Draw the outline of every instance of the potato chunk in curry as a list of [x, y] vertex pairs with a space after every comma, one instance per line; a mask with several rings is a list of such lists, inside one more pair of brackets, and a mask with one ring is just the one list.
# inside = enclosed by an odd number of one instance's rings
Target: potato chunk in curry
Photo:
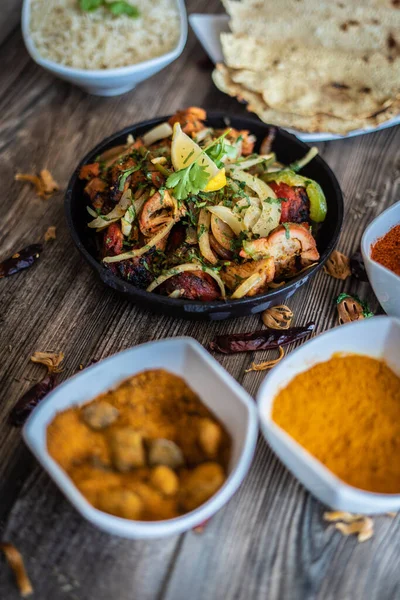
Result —
[[74, 407], [57, 415], [47, 428], [47, 446], [50, 454], [68, 474], [80, 491], [93, 506], [107, 513], [132, 520], [159, 520], [173, 518], [195, 509], [210, 498], [224, 484], [231, 451], [231, 439], [224, 427], [181, 378], [160, 369], [141, 372], [83, 406]]

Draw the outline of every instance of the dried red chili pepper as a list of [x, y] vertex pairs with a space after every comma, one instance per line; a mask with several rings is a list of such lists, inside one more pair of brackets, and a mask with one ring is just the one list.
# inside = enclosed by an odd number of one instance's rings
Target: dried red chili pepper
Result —
[[60, 366], [64, 358], [64, 354], [61, 352], [57, 353], [53, 352], [35, 352], [31, 357], [31, 361], [37, 364], [41, 364], [47, 368], [47, 374], [43, 379], [32, 386], [17, 402], [11, 411], [9, 417], [9, 423], [14, 426], [18, 427], [23, 425], [26, 420], [34, 409], [39, 403], [55, 386], [57, 374], [62, 371]]
[[43, 248], [42, 244], [33, 244], [26, 247], [0, 263], [0, 279], [17, 273], [24, 269], [31, 267], [38, 259]]
[[315, 327], [315, 322], [309, 322], [306, 326], [300, 327], [293, 327], [283, 331], [270, 328], [247, 333], [220, 335], [215, 338], [210, 344], [210, 349], [216, 351], [226, 354], [249, 351], [274, 349], [292, 342], [297, 341], [311, 334]]
[[18, 401], [11, 411], [9, 418], [9, 423], [14, 426], [19, 427], [23, 425], [33, 410], [46, 395], [54, 388], [56, 377], [56, 373], [48, 373], [41, 381], [33, 385]]

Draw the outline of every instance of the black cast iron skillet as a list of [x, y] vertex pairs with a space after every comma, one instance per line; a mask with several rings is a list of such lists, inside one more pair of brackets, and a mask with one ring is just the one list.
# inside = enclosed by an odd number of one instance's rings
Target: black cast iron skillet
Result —
[[[206, 302], [192, 301], [184, 299], [174, 299], [154, 293], [149, 293], [119, 278], [99, 262], [96, 256], [93, 234], [87, 227], [90, 218], [86, 210], [87, 201], [83, 193], [84, 183], [78, 177], [80, 166], [94, 161], [97, 156], [109, 148], [125, 143], [128, 134], [141, 135], [159, 123], [166, 121], [169, 117], [158, 117], [153, 119], [130, 126], [106, 139], [99, 144], [81, 160], [70, 180], [65, 199], [66, 217], [73, 241], [85, 259], [97, 273], [105, 284], [121, 293], [135, 303], [145, 308], [179, 318], [214, 320], [243, 316], [259, 312], [271, 306], [281, 303], [294, 294], [296, 290], [312, 278], [325, 262], [337, 243], [343, 220], [343, 199], [341, 190], [336, 178], [324, 160], [317, 155], [300, 173], [316, 180], [324, 190], [327, 199], [328, 211], [327, 218], [317, 233], [317, 244], [321, 257], [319, 263], [289, 281], [281, 287], [256, 296], [233, 300]], [[246, 129], [256, 136], [258, 146], [269, 131], [270, 126], [254, 119], [208, 112], [207, 125], [217, 128], [223, 128], [228, 124], [237, 129]], [[282, 164], [288, 164], [303, 156], [310, 147], [285, 130], [277, 128], [277, 133], [272, 148]]]

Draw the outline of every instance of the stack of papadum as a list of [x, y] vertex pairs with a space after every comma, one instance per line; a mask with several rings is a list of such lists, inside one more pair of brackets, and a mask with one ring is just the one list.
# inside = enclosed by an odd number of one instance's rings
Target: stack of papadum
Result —
[[355, 129], [374, 127], [400, 114], [400, 0], [244, 0], [222, 0], [230, 18], [231, 33], [220, 34], [225, 63], [218, 65], [213, 74], [214, 83], [222, 91], [247, 103], [248, 110], [257, 114], [263, 121], [307, 132], [330, 132], [343, 135]]

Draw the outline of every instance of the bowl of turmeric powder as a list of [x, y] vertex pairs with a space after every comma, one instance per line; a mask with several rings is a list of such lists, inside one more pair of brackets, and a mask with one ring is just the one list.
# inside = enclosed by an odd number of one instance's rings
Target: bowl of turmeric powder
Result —
[[277, 455], [297, 479], [324, 504], [334, 509], [363, 514], [383, 513], [400, 510], [400, 462], [397, 458], [400, 453], [400, 319], [380, 316], [343, 325], [318, 336], [287, 356], [265, 379], [258, 393], [259, 416], [262, 430], [268, 442]]
[[400, 317], [400, 202], [397, 202], [378, 216], [367, 228], [363, 235], [361, 246], [364, 262], [369, 280], [377, 298], [385, 312], [390, 316]]
[[181, 533], [206, 521], [229, 500], [243, 480], [250, 466], [257, 438], [257, 415], [254, 402], [238, 383], [196, 342], [189, 338], [175, 338], [142, 345], [122, 352], [84, 370], [55, 389], [35, 410], [25, 426], [23, 434], [27, 444], [61, 490], [83, 517], [107, 532], [129, 538], [155, 538]]

